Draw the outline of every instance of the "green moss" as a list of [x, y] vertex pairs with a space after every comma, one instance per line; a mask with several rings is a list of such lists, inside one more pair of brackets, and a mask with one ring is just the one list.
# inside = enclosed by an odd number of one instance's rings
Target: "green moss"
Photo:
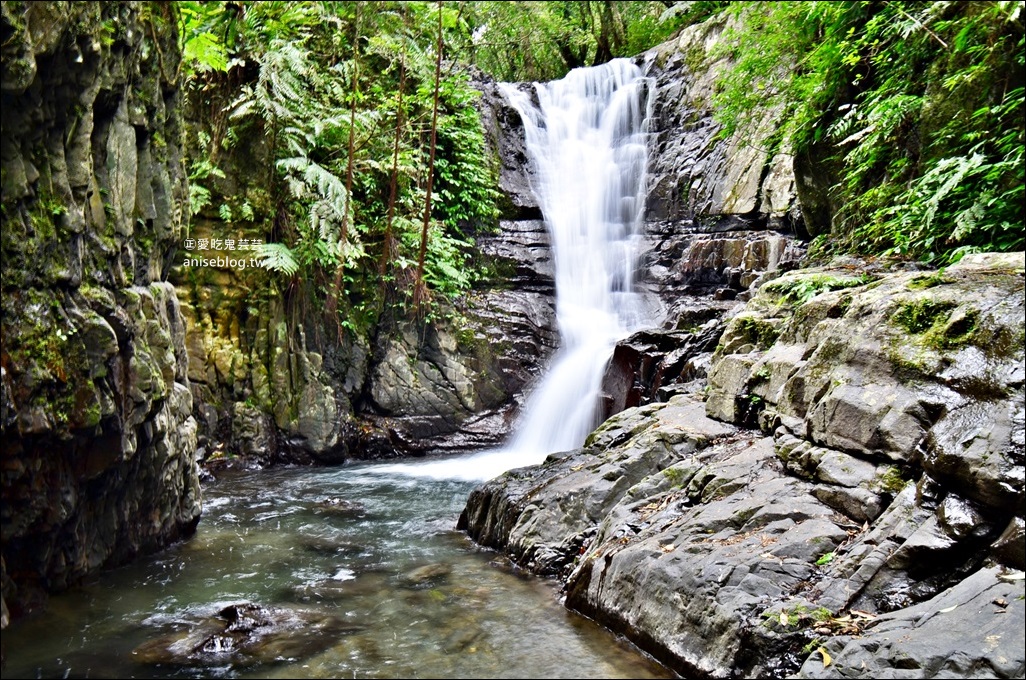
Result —
[[670, 467], [662, 470], [662, 473], [674, 488], [683, 488], [688, 479], [683, 470], [674, 467]]
[[947, 321], [951, 310], [955, 307], [953, 303], [926, 298], [920, 298], [913, 301], [902, 303], [892, 318], [895, 323], [908, 332], [914, 334], [922, 334], [928, 331], [936, 325]]
[[879, 490], [887, 493], [896, 494], [905, 488], [907, 481], [902, 475], [900, 469], [896, 466], [889, 466], [876, 478], [876, 485]]
[[910, 334], [917, 336], [918, 344], [926, 348], [940, 351], [957, 349], [971, 343], [976, 336], [980, 323], [979, 313], [973, 309], [959, 313], [955, 303], [927, 298], [921, 298], [914, 301], [902, 303], [892, 318], [895, 323]]
[[908, 284], [909, 290], [923, 290], [952, 282], [952, 280], [947, 278], [943, 275], [943, 269], [931, 274], [922, 276], [918, 276], [912, 279]]
[[731, 325], [731, 332], [739, 334], [749, 342], [763, 349], [767, 348], [775, 342], [780, 332], [774, 323], [757, 317], [743, 315], [735, 318]]
[[976, 334], [979, 326], [979, 314], [974, 309], [962, 314], [953, 314], [943, 326], [936, 325], [923, 337], [926, 344], [936, 349], [943, 350], [957, 349], [970, 343]]
[[769, 628], [780, 628], [794, 630], [802, 629], [833, 620], [833, 613], [824, 607], [811, 608], [804, 604], [796, 604], [779, 610], [771, 609], [763, 610], [762, 617], [766, 619], [763, 625]]

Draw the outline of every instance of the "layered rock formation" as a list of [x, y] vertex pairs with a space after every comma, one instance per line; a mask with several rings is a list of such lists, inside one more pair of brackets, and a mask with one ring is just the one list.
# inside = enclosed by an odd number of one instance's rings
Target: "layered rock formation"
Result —
[[867, 272], [852, 266], [790, 273], [762, 286], [743, 312], [732, 317], [711, 361], [708, 388], [623, 412], [603, 424], [580, 450], [553, 455], [539, 468], [514, 471], [475, 491], [460, 522], [477, 540], [505, 551], [534, 571], [559, 575], [566, 584], [567, 604], [625, 634], [687, 677], [851, 677], [864, 675], [1018, 677], [1026, 670], [1023, 634], [1023, 569], [1024, 419], [1023, 254], [971, 256], [941, 272]]
[[738, 134], [722, 140], [710, 106], [717, 76], [730, 65], [726, 57], [713, 61], [714, 48], [726, 26], [716, 20], [686, 28], [679, 36], [639, 57], [655, 91], [653, 101], [644, 259], [636, 285], [662, 298], [665, 310], [661, 329], [643, 331], [618, 344], [603, 381], [605, 417], [627, 408], [666, 398], [683, 384], [704, 378], [711, 353], [724, 327], [719, 319], [743, 299], [753, 282], [779, 271], [794, 268], [805, 253], [803, 220], [796, 190], [793, 160], [786, 142], [773, 144], [780, 111], [767, 110], [752, 136]]
[[192, 532], [200, 513], [195, 424], [186, 366], [185, 325], [173, 287], [165, 283], [171, 249], [188, 218], [178, 112], [176, 21], [170, 9], [122, 3], [2, 3], [3, 49], [2, 216], [3, 294], [0, 419], [3, 454], [3, 599], [15, 615], [31, 605], [40, 591], [61, 589], [104, 566], [116, 564]]

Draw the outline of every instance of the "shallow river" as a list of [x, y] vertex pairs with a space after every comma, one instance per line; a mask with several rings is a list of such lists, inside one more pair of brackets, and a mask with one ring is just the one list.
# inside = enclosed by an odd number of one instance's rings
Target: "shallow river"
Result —
[[[473, 483], [375, 474], [373, 464], [339, 468], [227, 473], [204, 489], [204, 515], [194, 538], [159, 554], [105, 574], [71, 592], [52, 598], [45, 613], [14, 625], [2, 634], [7, 661], [2, 677], [145, 678], [157, 677], [552, 678], [670, 678], [672, 674], [587, 620], [563, 610], [552, 583], [519, 574], [494, 553], [480, 549], [453, 528]], [[167, 648], [172, 640], [230, 605], [245, 602], [330, 623], [324, 626], [302, 625], [255, 656], [217, 649], [181, 663], [170, 663], [152, 650]]]

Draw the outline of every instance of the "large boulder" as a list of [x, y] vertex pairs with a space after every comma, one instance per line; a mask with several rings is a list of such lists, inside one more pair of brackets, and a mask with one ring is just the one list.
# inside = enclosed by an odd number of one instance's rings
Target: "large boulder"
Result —
[[844, 266], [786, 274], [762, 286], [753, 300], [730, 320], [709, 367], [709, 389], [624, 411], [603, 423], [580, 450], [551, 455], [543, 465], [509, 472], [472, 493], [460, 522], [473, 538], [506, 552], [527, 568], [562, 578], [568, 605], [626, 635], [674, 669], [690, 677], [854, 677], [869, 668], [882, 675], [974, 674], [983, 677], [1019, 677], [1024, 668], [1020, 603], [1026, 596], [1023, 583], [1023, 254], [973, 256], [941, 272], [865, 272]]

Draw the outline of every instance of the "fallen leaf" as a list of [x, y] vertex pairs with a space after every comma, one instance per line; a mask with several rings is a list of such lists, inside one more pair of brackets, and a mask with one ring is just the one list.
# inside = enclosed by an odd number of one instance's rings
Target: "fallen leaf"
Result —
[[833, 660], [824, 647], [821, 646], [816, 650], [821, 654], [824, 668], [830, 666]]
[[958, 606], [957, 604], [946, 608], [939, 610], [939, 613], [948, 613], [955, 610]]
[[1002, 598], [998, 598], [992, 601], [994, 602], [992, 603], [1000, 607], [1008, 607], [1008, 601]]
[[1017, 572], [1019, 573], [1004, 574], [999, 577], [1000, 578], [1007, 581], [1016, 581], [1023, 580], [1026, 576], [1026, 572]]
[[668, 553], [673, 552], [676, 548], [675, 544], [670, 543], [666, 544], [660, 545], [660, 550], [664, 553]]
[[781, 612], [779, 616], [779, 621], [782, 626], [789, 626], [789, 618], [787, 612]]

